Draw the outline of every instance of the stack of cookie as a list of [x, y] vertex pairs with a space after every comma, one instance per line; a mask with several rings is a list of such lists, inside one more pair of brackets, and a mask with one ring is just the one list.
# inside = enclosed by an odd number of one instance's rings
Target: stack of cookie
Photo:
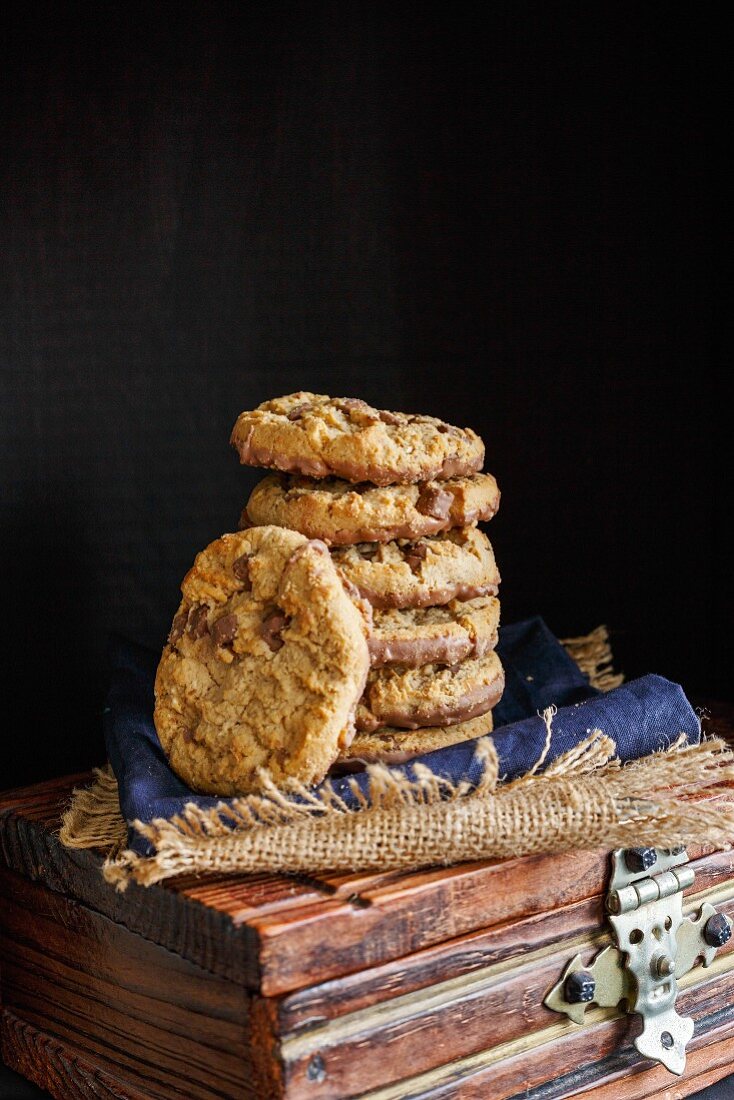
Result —
[[493, 475], [481, 472], [485, 446], [473, 430], [456, 428], [432, 417], [377, 410], [359, 399], [342, 399], [302, 392], [269, 401], [239, 416], [230, 439], [242, 463], [274, 470], [255, 487], [240, 520], [241, 529], [271, 526], [290, 529], [329, 545], [334, 563], [367, 620], [370, 666], [366, 687], [356, 711], [356, 735], [350, 745], [342, 745], [336, 764], [342, 771], [376, 759], [395, 763], [491, 730], [491, 710], [502, 694], [505, 678], [495, 650], [499, 620], [499, 577], [490, 541], [475, 525], [495, 515], [501, 498]]

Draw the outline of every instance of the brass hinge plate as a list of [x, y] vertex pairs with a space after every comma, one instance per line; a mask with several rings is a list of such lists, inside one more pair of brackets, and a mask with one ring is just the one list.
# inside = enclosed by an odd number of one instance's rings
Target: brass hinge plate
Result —
[[685, 1070], [686, 1048], [694, 1030], [693, 1019], [681, 1017], [676, 1010], [677, 980], [700, 960], [705, 967], [711, 963], [716, 951], [732, 934], [729, 920], [706, 902], [695, 917], [682, 917], [682, 891], [693, 884], [694, 874], [684, 848], [671, 849], [621, 849], [612, 853], [612, 874], [605, 904], [614, 944], [601, 950], [587, 967], [579, 953], [567, 965], [559, 981], [543, 1001], [548, 1008], [566, 1014], [574, 1023], [583, 1024], [585, 1010], [591, 1003], [641, 1015], [644, 1029], [634, 1041], [639, 1052], [679, 1075]]

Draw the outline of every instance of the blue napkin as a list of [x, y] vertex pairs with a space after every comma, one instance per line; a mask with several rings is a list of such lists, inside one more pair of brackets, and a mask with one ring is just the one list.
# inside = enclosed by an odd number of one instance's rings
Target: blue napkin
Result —
[[[582, 740], [593, 729], [599, 728], [616, 741], [618, 757], [626, 762], [667, 746], [683, 731], [691, 744], [700, 740], [700, 724], [681, 687], [655, 675], [645, 676], [602, 695], [594, 689], [539, 617], [501, 628], [498, 652], [505, 670], [506, 686], [502, 700], [494, 711], [494, 743], [499, 754], [500, 776], [509, 780], [524, 773], [537, 762], [546, 740], [546, 727], [538, 713], [553, 703], [559, 708], [553, 723], [553, 736], [546, 764]], [[153, 684], [158, 655], [126, 641], [117, 641], [111, 648], [112, 677], [104, 721], [108, 757], [118, 781], [121, 810], [127, 821], [171, 817], [192, 800], [205, 809], [227, 800], [195, 794], [171, 771], [157, 737], [153, 721]], [[429, 765], [436, 774], [454, 781], [477, 782], [481, 774], [473, 740], [427, 754], [414, 761]], [[366, 771], [328, 782], [350, 806], [357, 802], [349, 782], [356, 782], [363, 792], [367, 785]], [[141, 852], [150, 851], [145, 841], [131, 830], [130, 846]], [[412, 777], [413, 761], [396, 769]]]

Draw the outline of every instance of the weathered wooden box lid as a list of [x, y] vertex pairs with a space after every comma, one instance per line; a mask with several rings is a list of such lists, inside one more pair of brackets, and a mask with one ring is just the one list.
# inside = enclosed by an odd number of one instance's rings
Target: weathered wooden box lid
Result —
[[[631, 1045], [639, 1021], [615, 1008], [591, 1008], [582, 1027], [543, 1006], [543, 1000], [574, 954], [590, 959], [608, 940], [602, 903], [609, 873], [609, 853], [589, 852], [463, 865], [411, 874], [178, 878], [164, 885], [116, 893], [100, 876], [100, 854], [62, 849], [54, 833], [78, 776], [0, 795], [0, 984], [3, 1058], [56, 1096], [332, 1098], [457, 1097], [682, 1096], [731, 1071], [734, 1054], [734, 947], [730, 940], [707, 970], [695, 969], [680, 981], [680, 1011], [697, 1020], [684, 1079], [642, 1058]], [[689, 913], [708, 900], [734, 918], [734, 854], [690, 851], [697, 878], [683, 905]]]

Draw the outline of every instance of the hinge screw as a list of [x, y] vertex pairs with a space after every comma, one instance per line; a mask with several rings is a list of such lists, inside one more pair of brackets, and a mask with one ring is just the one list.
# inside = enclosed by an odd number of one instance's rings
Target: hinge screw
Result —
[[662, 978], [671, 976], [675, 971], [675, 964], [673, 960], [670, 956], [663, 954], [656, 959], [655, 966], [655, 971], [658, 977]]
[[705, 941], [709, 946], [716, 947], [722, 947], [731, 937], [732, 933], [731, 924], [725, 915], [721, 913], [716, 913], [709, 918], [704, 928], [703, 935]]
[[564, 992], [566, 1001], [571, 1004], [586, 1003], [593, 1001], [595, 993], [595, 979], [589, 970], [579, 970], [571, 973], [565, 981]]
[[629, 870], [634, 873], [644, 872], [650, 869], [657, 861], [657, 854], [655, 848], [633, 848], [625, 850], [625, 862]]
[[320, 1083], [326, 1078], [326, 1070], [323, 1058], [317, 1053], [312, 1058], [307, 1067], [306, 1074], [308, 1080]]

